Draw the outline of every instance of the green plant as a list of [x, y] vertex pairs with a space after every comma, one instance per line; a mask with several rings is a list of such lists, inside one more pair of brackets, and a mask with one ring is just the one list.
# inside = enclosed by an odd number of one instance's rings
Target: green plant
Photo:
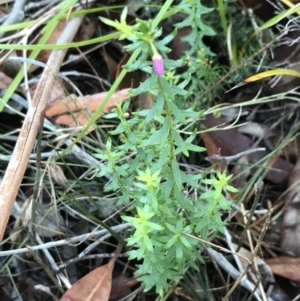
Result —
[[[218, 67], [212, 66], [212, 58], [215, 56], [202, 40], [206, 36], [213, 36], [216, 34], [214, 30], [203, 21], [203, 17], [210, 14], [215, 9], [206, 7], [200, 3], [202, 1], [193, 1], [183, 0], [177, 8], [180, 12], [186, 16], [181, 22], [175, 24], [175, 28], [190, 28], [190, 33], [180, 39], [184, 42], [188, 42], [190, 46], [189, 50], [185, 52], [184, 61], [185, 59], [188, 69], [185, 74], [191, 74], [191, 79], [189, 85], [189, 98], [192, 99], [197, 94], [202, 94], [206, 89], [208, 85], [212, 85], [216, 82], [221, 70]], [[210, 98], [208, 97], [202, 100], [200, 105], [206, 102]], [[178, 104], [182, 103], [182, 98], [178, 103]], [[213, 94], [215, 95], [215, 90]]]
[[[192, 33], [186, 40], [191, 43], [193, 51], [198, 51], [205, 47], [201, 39], [206, 33], [211, 35], [211, 30], [201, 22], [200, 14], [207, 10], [197, 1], [182, 0], [176, 7], [170, 8], [173, 0], [167, 0], [153, 21], [136, 20], [134, 25], [126, 25], [126, 9], [123, 11], [120, 22], [101, 18], [104, 23], [114, 27], [121, 32], [120, 39], [126, 39], [131, 42], [127, 47], [128, 52], [138, 53], [132, 61], [124, 67], [128, 72], [140, 69], [150, 76], [138, 88], [131, 91], [133, 96], [148, 91], [156, 101], [153, 108], [132, 113], [132, 117], [128, 119], [129, 102], [118, 105], [113, 113], [107, 114], [105, 118], [118, 118], [120, 122], [116, 129], [110, 132], [111, 136], [118, 135], [123, 144], [114, 143], [112, 138], [108, 138], [105, 149], [94, 155], [104, 164], [98, 174], [99, 178], [109, 173], [113, 175], [112, 180], [106, 185], [106, 191], [119, 191], [119, 205], [127, 205], [133, 200], [128, 210], [129, 215], [133, 212], [135, 216], [123, 216], [123, 219], [131, 223], [134, 231], [127, 241], [127, 245], [132, 248], [129, 252], [130, 258], [139, 260], [136, 273], [145, 285], [146, 291], [155, 286], [158, 293], [162, 295], [169, 290], [169, 282], [177, 283], [182, 277], [187, 266], [198, 268], [194, 263], [195, 258], [202, 260], [199, 250], [198, 242], [185, 234], [199, 235], [206, 240], [209, 231], [214, 230], [222, 231], [224, 226], [221, 216], [221, 210], [230, 210], [231, 202], [225, 198], [224, 191], [237, 192], [228, 183], [230, 177], [223, 172], [200, 174], [192, 174], [181, 168], [178, 162], [181, 156], [188, 157], [190, 152], [202, 152], [206, 150], [192, 143], [197, 134], [193, 129], [193, 124], [204, 116], [205, 111], [196, 112], [193, 106], [186, 109], [179, 109], [174, 100], [183, 100], [190, 95], [187, 88], [191, 81], [189, 70], [183, 76], [175, 75], [175, 69], [187, 63], [186, 57], [176, 61], [161, 58], [165, 57], [169, 50], [166, 45], [172, 40], [176, 31], [159, 41], [162, 31], [158, 26], [161, 19], [166, 15], [170, 16], [173, 12], [182, 11], [194, 17], [182, 24], [192, 26]], [[200, 37], [196, 37], [198, 30], [203, 30]], [[152, 62], [147, 59], [152, 55]], [[128, 154], [133, 156], [128, 160]]]

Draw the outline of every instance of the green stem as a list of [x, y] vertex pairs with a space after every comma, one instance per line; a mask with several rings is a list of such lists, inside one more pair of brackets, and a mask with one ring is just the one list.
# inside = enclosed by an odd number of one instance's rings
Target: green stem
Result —
[[221, 20], [221, 22], [223, 29], [225, 37], [226, 40], [228, 29], [226, 17], [226, 14], [224, 4], [224, 0], [218, 0], [218, 7], [219, 13]]
[[[174, 159], [175, 158], [174, 145], [174, 141], [172, 133], [173, 126], [172, 119], [172, 114], [170, 109], [168, 105], [168, 98], [166, 93], [163, 93], [164, 97], [164, 104], [166, 112], [166, 115], [170, 117], [170, 121], [169, 142], [171, 147], [170, 148], [170, 160]], [[163, 87], [162, 86], [159, 77], [158, 82], [159, 86], [162, 91], [164, 91]]]
[[164, 17], [165, 13], [167, 12], [173, 1], [174, 0], [167, 0], [161, 8], [159, 12], [153, 21], [151, 25], [151, 31], [156, 31], [159, 24]]
[[100, 43], [119, 38], [121, 34], [122, 33], [118, 31], [107, 35], [88, 40], [84, 41], [71, 43], [63, 44], [40, 44], [34, 45], [12, 44], [0, 44], [0, 49], [5, 50], [36, 50], [40, 51], [43, 50], [47, 50], [64, 49], [81, 47]]
[[[166, 113], [166, 115], [170, 117], [169, 133], [168, 137], [170, 148], [170, 167], [172, 171], [173, 175], [174, 173], [172, 169], [172, 165], [171, 163], [174, 158], [175, 160], [175, 151], [174, 140], [172, 132], [173, 126], [172, 118], [172, 114], [168, 104], [168, 97], [166, 93], [165, 92], [163, 93], [164, 101], [164, 105]], [[159, 86], [162, 91], [164, 91], [163, 87], [162, 86], [159, 77], [158, 82]], [[172, 190], [171, 195], [174, 196], [174, 184], [172, 188]]]

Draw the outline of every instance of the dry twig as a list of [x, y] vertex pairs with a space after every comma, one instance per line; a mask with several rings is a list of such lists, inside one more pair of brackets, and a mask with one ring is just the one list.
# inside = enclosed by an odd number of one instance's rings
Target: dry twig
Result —
[[[61, 50], [54, 50], [49, 58], [46, 69], [45, 68], [40, 81], [33, 98], [32, 103], [28, 110], [17, 142], [11, 159], [9, 163], [2, 182], [0, 186], [0, 210], [1, 214], [0, 225], [0, 243], [2, 240], [10, 214], [28, 163], [29, 159], [37, 134], [43, 123], [45, 107], [50, 96], [55, 79], [67, 51], [67, 49], [63, 49]], [[63, 32], [57, 44], [64, 44], [72, 41], [83, 19], [83, 15], [71, 20]]]

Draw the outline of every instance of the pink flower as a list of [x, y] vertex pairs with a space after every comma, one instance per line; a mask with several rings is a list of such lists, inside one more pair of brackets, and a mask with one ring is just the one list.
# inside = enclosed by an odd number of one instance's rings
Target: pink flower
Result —
[[153, 66], [155, 71], [158, 76], [162, 76], [164, 72], [164, 66], [162, 56], [160, 55], [156, 52], [156, 54], [155, 52], [152, 58], [153, 64]]

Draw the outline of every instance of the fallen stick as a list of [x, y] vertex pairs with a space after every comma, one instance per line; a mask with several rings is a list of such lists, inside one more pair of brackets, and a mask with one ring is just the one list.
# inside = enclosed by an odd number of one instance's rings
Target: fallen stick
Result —
[[[28, 110], [10, 161], [0, 186], [0, 243], [2, 241], [12, 208], [21, 184], [37, 134], [43, 124], [45, 108], [53, 87], [56, 76], [60, 68], [66, 53], [68, 49], [63, 49], [59, 50], [53, 50], [50, 56], [32, 100], [32, 104]], [[58, 41], [57, 44], [65, 44], [72, 41], [83, 20], [83, 16], [81, 16], [70, 20]]]

